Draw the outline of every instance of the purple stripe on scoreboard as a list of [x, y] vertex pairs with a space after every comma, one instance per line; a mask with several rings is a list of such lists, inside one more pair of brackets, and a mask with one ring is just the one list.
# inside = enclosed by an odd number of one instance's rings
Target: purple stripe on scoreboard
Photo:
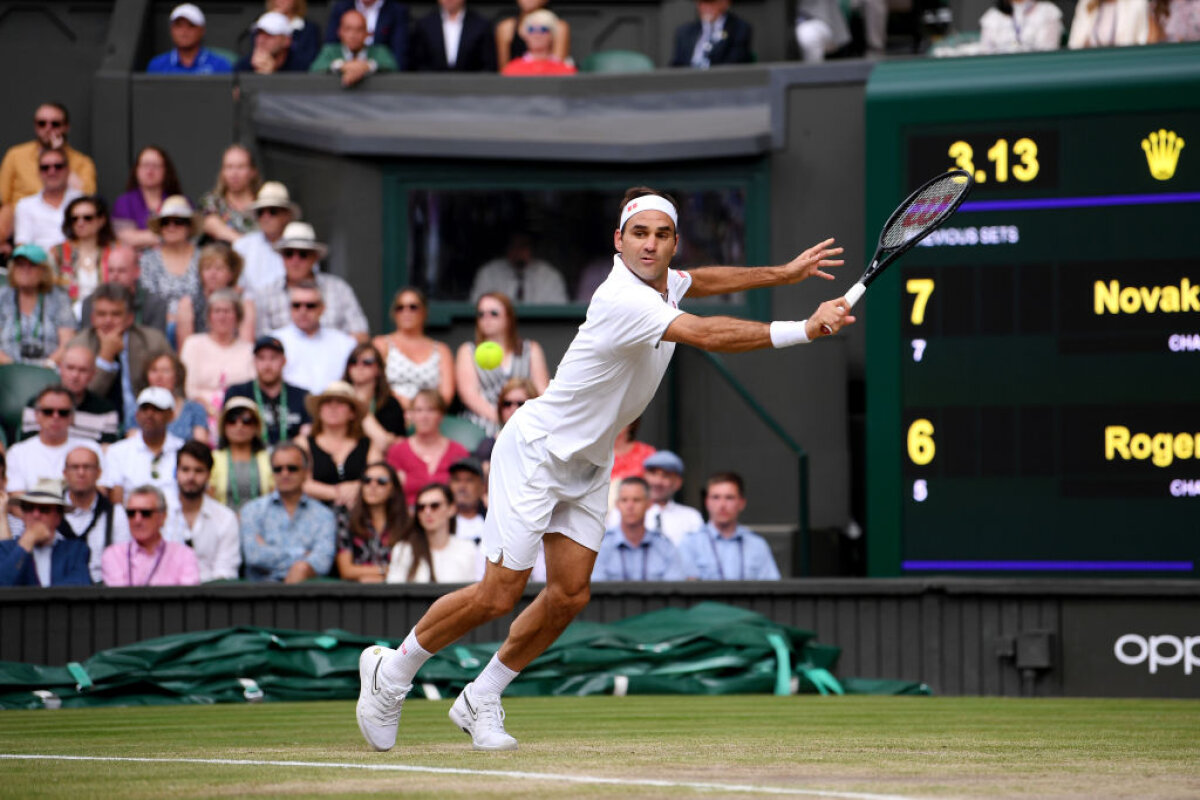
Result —
[[1188, 561], [1093, 561], [1071, 560], [904, 560], [901, 567], [907, 571], [1083, 571], [1138, 572], [1156, 571], [1189, 572], [1194, 571], [1194, 562]]
[[1137, 205], [1187, 203], [1200, 202], [1200, 192], [1177, 193], [1051, 198], [1043, 198], [965, 202], [959, 207], [959, 212], [976, 212], [1014, 210], [1028, 210]]

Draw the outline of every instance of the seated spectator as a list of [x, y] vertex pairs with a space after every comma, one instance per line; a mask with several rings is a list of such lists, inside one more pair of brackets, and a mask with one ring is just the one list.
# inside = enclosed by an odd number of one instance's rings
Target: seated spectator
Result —
[[131, 536], [127, 517], [123, 506], [113, 504], [97, 489], [101, 473], [101, 456], [91, 447], [78, 446], [69, 450], [66, 456], [63, 475], [67, 488], [65, 512], [58, 529], [67, 539], [78, 539], [86, 542], [90, 552], [88, 568], [93, 583], [102, 582], [102, 556], [105, 549], [112, 544], [129, 541]]
[[455, 507], [450, 489], [443, 483], [434, 483], [426, 486], [418, 492], [415, 503], [415, 510], [399, 541], [393, 546], [387, 577], [387, 583], [467, 583], [477, 580], [483, 568], [481, 550], [472, 540], [454, 535]]
[[471, 300], [476, 303], [486, 294], [505, 294], [519, 304], [560, 304], [569, 302], [564, 279], [558, 269], [542, 259], [535, 258], [532, 253], [533, 239], [528, 233], [518, 232], [511, 236], [505, 255], [482, 265], [476, 274], [471, 291]]
[[274, 246], [281, 237], [288, 224], [301, 213], [299, 206], [292, 202], [287, 189], [282, 183], [267, 181], [258, 191], [252, 207], [258, 230], [250, 231], [238, 238], [234, 244], [235, 251], [243, 258], [244, 268], [239, 278], [238, 285], [252, 293], [270, 289], [285, 278], [283, 259]]
[[367, 30], [365, 18], [358, 10], [350, 9], [342, 15], [338, 35], [339, 43], [325, 45], [310, 66], [310, 72], [322, 74], [331, 73], [340, 76], [342, 86], [348, 88], [357, 84], [369, 75], [379, 72], [393, 72], [397, 69], [395, 60], [388, 48], [378, 44], [366, 45]]
[[225, 390], [230, 385], [252, 379], [255, 373], [252, 344], [238, 337], [239, 328], [245, 316], [238, 293], [233, 289], [218, 289], [208, 300], [206, 308], [207, 316], [207, 332], [190, 336], [180, 348], [180, 359], [188, 370], [185, 392], [188, 397], [204, 406], [209, 418], [214, 420], [224, 401]]
[[181, 350], [188, 338], [194, 334], [208, 332], [207, 318], [209, 298], [216, 292], [222, 290], [234, 291], [242, 310], [237, 336], [248, 345], [253, 344], [256, 325], [254, 303], [252, 299], [242, 297], [236, 288], [243, 266], [242, 258], [225, 242], [216, 242], [200, 249], [198, 261], [199, 284], [197, 293], [180, 297], [176, 315], [176, 338]]
[[37, 435], [11, 446], [7, 453], [7, 491], [12, 496], [31, 490], [42, 477], [61, 481], [67, 454], [78, 446], [89, 447], [99, 454], [99, 447], [95, 442], [71, 437], [70, 433], [74, 412], [71, 393], [61, 385], [45, 387], [35, 398], [34, 404], [40, 425]]
[[1078, 0], [1068, 39], [1068, 48], [1075, 49], [1145, 45], [1149, 38], [1150, 6], [1148, 0]]
[[294, 438], [308, 430], [311, 420], [305, 407], [306, 391], [300, 387], [284, 382], [282, 375], [287, 362], [283, 344], [275, 337], [265, 336], [257, 340], [254, 347], [255, 378], [251, 381], [231, 386], [226, 390], [226, 404], [234, 397], [243, 397], [253, 400], [263, 421], [262, 430], [265, 442], [269, 446]]
[[[165, 299], [151, 293], [140, 283], [140, 265], [136, 251], [127, 245], [116, 243], [111, 249], [108, 261], [108, 277], [110, 281], [123, 287], [129, 292], [132, 305], [132, 315], [134, 324], [155, 330], [161, 334], [165, 334], [167, 327], [167, 303]], [[92, 297], [90, 293], [82, 302], [80, 314], [81, 328], [87, 328], [92, 322]]]
[[111, 545], [105, 549], [102, 558], [102, 574], [104, 585], [112, 587], [155, 586], [192, 586], [200, 583], [199, 564], [194, 550], [182, 542], [165, 540], [162, 531], [166, 518], [167, 506], [165, 496], [161, 488], [153, 485], [140, 485], [131, 488], [125, 506], [130, 525], [131, 541]]
[[381, 356], [373, 344], [359, 344], [350, 354], [342, 380], [353, 387], [356, 394], [368, 412], [363, 421], [364, 431], [372, 440], [378, 442], [385, 452], [395, 439], [406, 434], [405, 413], [390, 391], [383, 373]]
[[13, 533], [12, 529], [13, 523], [21, 524], [21, 520], [13, 518], [9, 504], [9, 496], [7, 490], [7, 460], [2, 448], [0, 448], [0, 541], [7, 540], [13, 538]]
[[203, 231], [210, 239], [231, 244], [257, 229], [254, 205], [262, 181], [256, 164], [250, 151], [242, 145], [234, 144], [225, 149], [214, 188], [199, 199], [199, 210], [203, 219]]
[[274, 337], [282, 343], [288, 357], [283, 376], [287, 382], [298, 386], [309, 393], [318, 393], [342, 376], [348, 357], [357, 344], [351, 336], [339, 330], [324, 326], [321, 321], [325, 306], [324, 294], [314, 281], [303, 281], [289, 288], [292, 324], [274, 331]]
[[1148, 41], [1152, 43], [1167, 42], [1175, 43], [1200, 41], [1200, 0], [1152, 0], [1149, 27]]
[[496, 56], [496, 42], [492, 22], [473, 10], [466, 8], [465, 0], [438, 0], [438, 8], [419, 20], [414, 27], [411, 44], [411, 69], [417, 71], [496, 72], [498, 68]]
[[769, 546], [765, 539], [739, 524], [739, 518], [746, 506], [744, 483], [738, 473], [716, 473], [707, 480], [705, 491], [705, 504], [709, 520], [703, 527], [687, 535], [679, 549], [687, 569], [689, 579], [712, 580], [780, 580], [780, 574]]
[[13, 233], [14, 211], [19, 201], [40, 191], [42, 187], [38, 159], [45, 149], [60, 150], [66, 154], [69, 171], [68, 184], [84, 194], [94, 194], [96, 190], [96, 170], [91, 158], [67, 145], [70, 128], [69, 113], [65, 106], [55, 103], [43, 103], [36, 108], [34, 118], [34, 139], [8, 148], [0, 165], [0, 247], [5, 255], [9, 252], [7, 244]]
[[[60, 364], [60, 377], [63, 388], [69, 393], [74, 406], [73, 421], [69, 430], [69, 438], [82, 439], [106, 445], [118, 440], [120, 432], [120, 421], [116, 409], [109, 401], [93, 392], [88, 387], [96, 372], [95, 355], [87, 345], [71, 344], [64, 351]], [[32, 398], [22, 414], [22, 432], [25, 437], [36, 435], [41, 430], [41, 421], [37, 412], [36, 401]]]
[[[462, 416], [483, 428], [490, 436], [495, 436], [499, 429], [497, 406], [500, 390], [512, 377], [530, 378], [539, 394], [544, 392], [549, 382], [549, 372], [542, 347], [534, 340], [521, 339], [518, 333], [516, 311], [509, 297], [500, 293], [488, 293], [479, 298], [476, 304], [475, 342], [464, 342], [458, 349], [455, 373], [459, 396], [465, 408]], [[491, 370], [485, 370], [475, 362], [475, 348], [487, 340], [500, 345], [505, 353], [501, 365]]]
[[146, 372], [152, 358], [156, 355], [171, 350], [165, 338], [158, 330], [135, 323], [131, 293], [122, 284], [111, 282], [100, 285], [90, 299], [90, 325], [69, 342], [68, 346], [83, 345], [95, 352], [97, 371], [89, 386], [90, 391], [105, 398], [117, 408], [124, 428], [132, 428], [136, 393], [145, 388]]
[[455, 397], [453, 357], [448, 346], [425, 335], [428, 306], [424, 293], [412, 287], [405, 287], [397, 292], [393, 301], [392, 312], [396, 330], [388, 335], [375, 337], [373, 341], [376, 348], [385, 358], [386, 379], [393, 395], [406, 411], [417, 391], [428, 388], [438, 390], [447, 406]]
[[[504, 426], [518, 409], [530, 400], [539, 396], [538, 390], [528, 378], [510, 378], [503, 386], [498, 397], [496, 406], [500, 429]], [[490, 457], [496, 439], [489, 436], [481, 441], [473, 455], [480, 460], [486, 481], [490, 470]]]
[[501, 74], [508, 76], [552, 76], [571, 75], [577, 72], [575, 65], [568, 59], [559, 58], [553, 51], [553, 37], [559, 22], [558, 17], [544, 7], [524, 16], [517, 33], [525, 45], [525, 52], [519, 57], [512, 58], [501, 70]]
[[325, 43], [334, 43], [338, 41], [338, 33], [343, 14], [352, 9], [358, 10], [365, 17], [367, 29], [367, 44], [378, 44], [387, 47], [393, 55], [397, 70], [403, 71], [409, 68], [408, 61], [409, 26], [408, 9], [406, 5], [395, 0], [338, 0], [331, 7], [325, 31]]
[[631, 476], [642, 477], [644, 473], [643, 464], [645, 460], [655, 452], [655, 448], [636, 439], [640, 424], [640, 417], [619, 431], [614, 446], [614, 463], [612, 471], [612, 481], [618, 481]]
[[648, 530], [645, 525], [646, 513], [650, 505], [649, 488], [645, 480], [639, 477], [627, 477], [620, 481], [616, 506], [620, 516], [620, 523], [606, 532], [596, 559], [592, 573], [592, 581], [663, 581], [682, 580], [686, 577], [684, 563], [674, 544], [658, 531]]
[[[502, 19], [497, 23], [495, 31], [497, 60], [498, 69], [503, 69], [511, 60], [521, 58], [526, 52], [525, 42], [518, 34], [521, 24], [527, 15], [548, 5], [548, 0], [517, 0], [518, 12], [517, 16]], [[552, 54], [565, 63], [570, 57], [570, 26], [566, 21], [559, 19], [552, 34]]]
[[317, 269], [318, 262], [328, 253], [327, 245], [318, 241], [311, 225], [301, 222], [291, 222], [273, 246], [283, 258], [285, 278], [255, 292], [260, 331], [268, 332], [287, 325], [290, 318], [288, 289], [304, 282], [315, 281], [324, 298], [325, 308], [320, 321], [323, 327], [343, 331], [361, 342], [369, 341], [367, 321], [354, 291], [344, 279]]
[[994, 6], [986, 11], [980, 19], [980, 53], [1005, 53], [1031, 51], [1047, 51], [1059, 49], [1063, 32], [1062, 13], [1058, 6], [1048, 0], [997, 0]]
[[92, 581], [88, 570], [89, 550], [85, 540], [66, 538], [59, 530], [67, 504], [63, 498], [61, 480], [42, 479], [16, 502], [24, 520], [23, 530], [17, 538], [0, 541], [0, 586], [39, 586], [46, 587], [90, 585]]
[[449, 484], [454, 497], [456, 514], [455, 535], [473, 541], [477, 544], [481, 541], [484, 521], [487, 511], [485, 500], [487, 487], [482, 466], [479, 460], [471, 455], [454, 463], [449, 470]]
[[694, 508], [675, 502], [674, 497], [682, 486], [684, 465], [681, 459], [671, 451], [659, 450], [643, 461], [644, 477], [649, 487], [651, 504], [646, 513], [646, 529], [661, 531], [672, 544], [679, 546], [687, 535], [703, 526], [704, 521], [699, 511]]
[[798, 4], [795, 35], [802, 59], [805, 63], [818, 63], [824, 61], [826, 57], [849, 44], [852, 38], [849, 26], [839, 3], [835, 0], [801, 0]]
[[338, 549], [336, 560], [339, 575], [342, 579], [366, 583], [380, 583], [386, 579], [392, 548], [401, 539], [409, 518], [403, 490], [396, 472], [386, 462], [375, 462], [367, 466], [362, 476], [359, 492], [347, 512], [338, 516]]
[[13, 238], [17, 245], [26, 244], [35, 245], [47, 250], [63, 242], [65, 237], [63, 232], [66, 206], [75, 199], [83, 196], [79, 190], [69, 186], [68, 160], [65, 151], [61, 149], [51, 149], [40, 152], [37, 161], [41, 185], [41, 190], [18, 201], [15, 209]]
[[185, 441], [169, 433], [167, 427], [174, 410], [174, 399], [169, 391], [161, 387], [151, 386], [138, 393], [136, 417], [139, 429], [135, 434], [109, 447], [106, 456], [106, 467], [101, 480], [101, 486], [110, 487], [109, 496], [114, 503], [122, 503], [135, 487], [151, 486], [165, 492], [174, 485], [176, 454]]
[[270, 493], [274, 487], [268, 451], [262, 437], [262, 421], [257, 405], [247, 397], [234, 397], [228, 399], [218, 419], [218, 450], [213, 454], [215, 466], [211, 470], [211, 493], [217, 500], [236, 512], [247, 502]]
[[199, 581], [203, 583], [218, 580], [237, 580], [241, 561], [241, 544], [238, 518], [234, 512], [207, 495], [209, 477], [213, 470], [214, 456], [207, 446], [197, 441], [188, 441], [178, 450], [176, 464], [176, 490], [174, 495], [168, 495], [167, 514], [163, 529], [163, 536], [167, 541], [183, 543], [191, 547], [198, 563]]
[[266, 0], [265, 7], [267, 12], [277, 12], [288, 18], [292, 29], [291, 49], [298, 63], [309, 65], [316, 57], [321, 47], [321, 34], [318, 26], [307, 19], [307, 0]]
[[[443, 435], [439, 429], [446, 410], [439, 394], [433, 390], [421, 390], [414, 399], [409, 415], [413, 429], [412, 435], [393, 444], [387, 452], [387, 460], [399, 473], [406, 492], [406, 500], [410, 506], [415, 503], [419, 490], [432, 483], [446, 483], [449, 479], [449, 469], [452, 464], [468, 456], [467, 450], [460, 444]], [[447, 501], [453, 503], [452, 495]]]
[[159, 211], [151, 216], [148, 223], [149, 231], [161, 238], [159, 243], [142, 251], [140, 258], [140, 282], [151, 293], [163, 298], [168, 303], [168, 320], [175, 315], [180, 298], [199, 293], [199, 250], [196, 239], [200, 231], [199, 216], [185, 197], [178, 195], [165, 198]]
[[232, 72], [232, 65], [223, 57], [213, 53], [203, 46], [206, 29], [206, 20], [202, 10], [190, 2], [175, 6], [170, 15], [170, 35], [175, 48], [151, 59], [146, 69], [147, 74], [224, 74]]
[[[167, 427], [169, 433], [182, 440], [195, 439], [207, 445], [210, 441], [207, 410], [201, 404], [185, 397], [184, 388], [188, 380], [187, 368], [172, 351], [165, 351], [154, 356], [147, 366], [145, 376], [145, 385], [149, 387], [159, 387], [169, 392], [174, 401], [174, 405]], [[131, 429], [137, 428], [135, 422]]]
[[336, 521], [334, 513], [322, 503], [306, 495], [303, 490], [309, 471], [308, 453], [294, 443], [285, 441], [274, 448], [270, 459], [276, 485], [275, 492], [243, 505], [241, 534], [246, 577], [250, 580], [296, 583], [328, 574], [332, 565], [336, 538]]
[[165, 198], [183, 194], [174, 164], [162, 147], [148, 146], [140, 150], [126, 183], [125, 192], [117, 197], [113, 204], [112, 219], [114, 230], [120, 241], [138, 249], [154, 247], [159, 244], [159, 236], [147, 229], [150, 217], [157, 214]]
[[116, 242], [106, 204], [98, 195], [79, 196], [67, 204], [62, 225], [64, 241], [51, 248], [49, 255], [59, 275], [59, 283], [65, 286], [72, 301], [76, 317], [80, 316], [82, 305], [99, 284], [111, 280], [110, 259]]
[[53, 271], [46, 253], [39, 245], [25, 244], [17, 247], [9, 264], [7, 285], [0, 288], [0, 364], [17, 363], [52, 365], [58, 361], [74, 333], [74, 318], [68, 293], [56, 287]]
[[754, 59], [751, 44], [752, 30], [751, 25], [730, 11], [731, 0], [696, 0], [697, 20], [680, 26], [675, 31], [674, 48], [670, 66], [703, 69], [721, 65], [749, 63]]
[[304, 485], [305, 493], [333, 506], [349, 506], [357, 496], [360, 480], [367, 464], [382, 459], [383, 448], [366, 434], [363, 428], [366, 406], [355, 393], [353, 387], [342, 381], [335, 381], [319, 394], [310, 395], [306, 402], [312, 421], [312, 433], [296, 438], [296, 444], [310, 453], [311, 475]]
[[261, 75], [266, 75], [287, 72], [306, 72], [310, 63], [304, 63], [299, 53], [292, 51], [292, 27], [289, 18], [278, 12], [271, 11], [263, 14], [258, 18], [253, 27], [254, 43], [251, 53], [244, 56], [233, 66], [236, 72], [254, 72]]

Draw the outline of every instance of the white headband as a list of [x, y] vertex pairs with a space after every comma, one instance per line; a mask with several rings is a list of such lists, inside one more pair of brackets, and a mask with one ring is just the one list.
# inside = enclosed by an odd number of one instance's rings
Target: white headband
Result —
[[619, 230], [623, 230], [627, 221], [634, 215], [643, 211], [653, 210], [660, 211], [668, 215], [677, 229], [678, 225], [677, 212], [674, 205], [666, 199], [658, 195], [644, 195], [629, 202], [624, 208], [620, 219]]

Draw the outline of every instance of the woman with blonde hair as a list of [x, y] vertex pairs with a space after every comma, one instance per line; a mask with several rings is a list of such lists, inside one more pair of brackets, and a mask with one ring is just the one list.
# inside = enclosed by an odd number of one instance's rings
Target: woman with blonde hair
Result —
[[447, 405], [451, 403], [455, 394], [454, 365], [449, 347], [427, 336], [425, 332], [427, 317], [427, 299], [423, 292], [413, 287], [403, 287], [395, 294], [392, 306], [392, 316], [395, 326], [394, 333], [375, 337], [374, 344], [379, 353], [384, 354], [386, 379], [394, 396], [405, 410], [409, 408], [416, 393], [422, 389], [437, 389]]
[[258, 406], [250, 398], [234, 397], [229, 400], [221, 411], [217, 422], [218, 448], [213, 454], [214, 461], [209, 484], [209, 492], [217, 500], [237, 512], [247, 501], [269, 494], [274, 488], [269, 452], [261, 436], [262, 422]]
[[[180, 297], [176, 315], [176, 340], [181, 348], [188, 338], [195, 333], [204, 333], [207, 329], [207, 305], [212, 294], [221, 289], [237, 290], [237, 282], [245, 265], [241, 255], [225, 242], [217, 242], [201, 247], [198, 258], [199, 285], [196, 293]], [[241, 295], [242, 321], [239, 325], [239, 337], [248, 342], [255, 342], [255, 305], [253, 299]]]
[[383, 582], [386, 578], [392, 549], [403, 537], [409, 521], [409, 516], [402, 486], [395, 470], [384, 461], [368, 464], [362, 477], [359, 494], [346, 513], [338, 516], [338, 538], [336, 562], [341, 579], [369, 583]]
[[199, 210], [203, 218], [203, 232], [211, 239], [232, 244], [243, 235], [257, 229], [255, 213], [252, 207], [262, 180], [249, 148], [239, 144], [232, 144], [224, 151], [220, 169], [213, 189], [200, 198]]
[[256, 376], [252, 344], [238, 337], [238, 330], [243, 320], [242, 304], [238, 293], [232, 289], [220, 289], [213, 293], [206, 304], [207, 318], [206, 332], [190, 336], [181, 346], [179, 356], [189, 372], [184, 392], [188, 397], [204, 406], [210, 419], [214, 419], [224, 403], [224, 391], [231, 385], [253, 380]]
[[452, 492], [446, 483], [434, 483], [424, 487], [417, 495], [413, 515], [401, 538], [392, 549], [387, 577], [387, 583], [467, 583], [477, 580], [482, 568], [482, 558], [478, 547], [472, 540], [454, 536], [456, 510]]
[[382, 459], [382, 448], [367, 436], [362, 426], [367, 407], [358, 397], [353, 387], [343, 381], [335, 381], [318, 395], [310, 395], [306, 402], [312, 421], [311, 433], [296, 438], [296, 443], [310, 454], [311, 472], [304, 485], [304, 492], [332, 506], [350, 506], [358, 495], [360, 480], [368, 464]]
[[[511, 60], [521, 58], [526, 52], [526, 43], [519, 35], [521, 24], [529, 14], [546, 7], [550, 0], [517, 0], [518, 15], [500, 20], [497, 24], [495, 32], [498, 68], [502, 71]], [[566, 62], [570, 60], [570, 25], [559, 18], [552, 34], [551, 54], [561, 61]]]

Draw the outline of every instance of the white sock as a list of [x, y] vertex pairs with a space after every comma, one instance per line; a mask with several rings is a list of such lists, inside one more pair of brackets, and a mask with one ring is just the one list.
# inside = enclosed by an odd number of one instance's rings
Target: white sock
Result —
[[385, 658], [380, 668], [381, 673], [388, 682], [403, 686], [410, 685], [419, 669], [433, 654], [422, 648], [415, 637], [415, 627], [407, 636], [399, 649], [394, 653]]
[[474, 682], [474, 693], [478, 695], [501, 694], [519, 673], [510, 669], [501, 663], [497, 653], [490, 661]]

